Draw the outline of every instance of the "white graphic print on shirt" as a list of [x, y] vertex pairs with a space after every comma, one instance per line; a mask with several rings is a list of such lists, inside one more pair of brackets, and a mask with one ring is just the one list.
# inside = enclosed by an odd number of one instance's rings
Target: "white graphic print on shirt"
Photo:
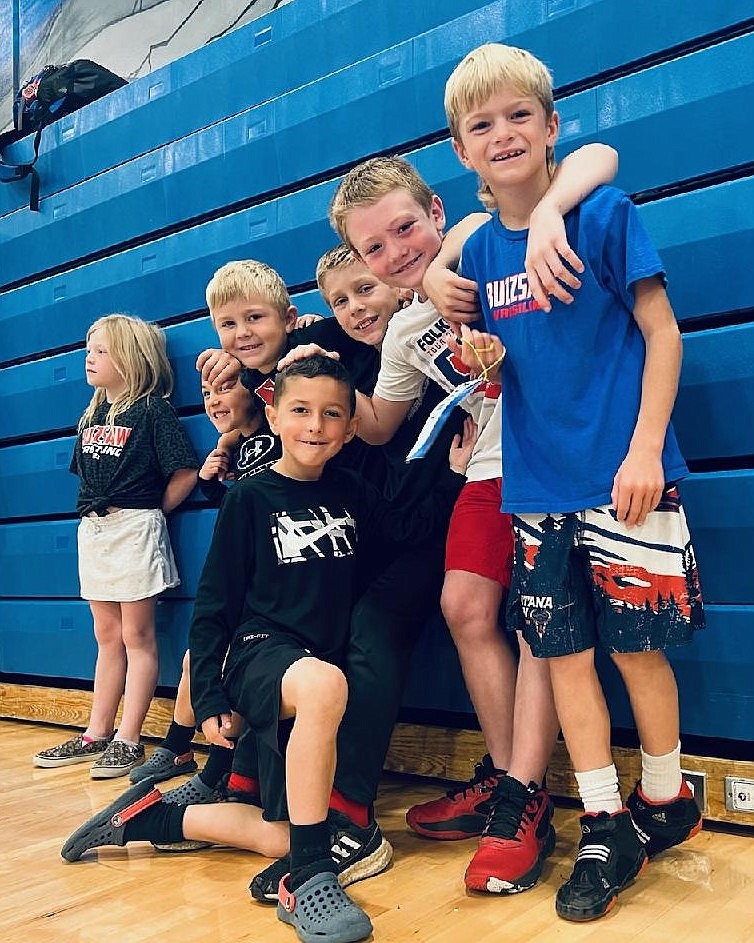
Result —
[[279, 564], [299, 563], [318, 558], [353, 556], [356, 539], [355, 521], [346, 510], [342, 508], [332, 512], [323, 506], [316, 509], [304, 509], [293, 511], [283, 511], [271, 514], [270, 519], [273, 540]]

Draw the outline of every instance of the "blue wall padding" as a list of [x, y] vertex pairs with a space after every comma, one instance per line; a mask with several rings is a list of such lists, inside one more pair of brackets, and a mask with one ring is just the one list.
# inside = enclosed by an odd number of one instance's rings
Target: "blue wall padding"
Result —
[[741, 273], [747, 271], [754, 252], [754, 180], [751, 176], [649, 203], [640, 207], [642, 217], [662, 257], [669, 278], [669, 294], [677, 317], [680, 321], [746, 309], [752, 306], [751, 284]]
[[[98, 317], [119, 310], [151, 320], [203, 311], [205, 286], [217, 268], [232, 258], [262, 258], [282, 273], [289, 285], [302, 284], [312, 279], [317, 258], [337, 240], [324, 218], [335, 184], [327, 183], [151, 243], [6, 293], [0, 304], [0, 332], [4, 338], [0, 357], [5, 362], [42, 350], [81, 343], [89, 325]], [[671, 197], [641, 206], [639, 211], [660, 251], [668, 273], [670, 296], [679, 321], [743, 308], [751, 303], [750, 284], [735, 274], [746, 269], [754, 253], [754, 178], [747, 178]], [[442, 196], [451, 221], [476, 207], [474, 177], [462, 169], [447, 143], [421, 148], [411, 158]], [[317, 291], [293, 299], [304, 310], [325, 311]]]
[[[0, 601], [0, 672], [88, 680], [92, 679], [96, 654], [91, 615], [88, 603], [79, 600], [59, 601], [35, 601], [34, 606], [34, 620], [29, 620], [29, 604], [21, 601]], [[185, 652], [193, 604], [185, 601], [171, 600], [158, 602], [156, 613], [157, 638], [160, 660], [159, 685], [175, 685], [180, 677], [182, 656]]]
[[[128, 86], [55, 123], [44, 132], [38, 165], [43, 198], [174, 140], [320, 78], [323, 74], [344, 69], [358, 59], [365, 58], [478, 7], [480, 0], [439, 0], [429, 7], [398, 0], [382, 0], [378, 5], [368, 0], [298, 0], [295, 5], [265, 17], [135, 81]], [[3, 187], [0, 193], [0, 215], [28, 204], [28, 184]], [[684, 38], [709, 29], [703, 15], [679, 27]], [[8, 159], [22, 160], [31, 154], [30, 139], [8, 150]]]
[[[443, 127], [441, 115], [434, 127], [426, 124], [424, 102], [440, 96], [433, 96], [459, 56], [452, 43], [438, 74], [408, 48], [401, 57], [410, 95], [394, 75], [381, 85], [381, 55], [261, 106], [247, 117], [240, 116], [121, 165], [43, 201], [40, 214], [20, 210], [4, 218], [3, 284], [70, 262], [106, 247], [173, 225], [225, 205], [316, 174], [366, 154], [393, 148]], [[561, 102], [564, 125], [562, 144], [569, 150], [597, 137], [616, 146], [623, 156], [620, 184], [631, 192], [714, 171], [719, 162], [719, 144], [712, 135], [699, 135], [696, 128], [713, 124], [722, 109], [726, 114], [726, 159], [732, 164], [744, 163], [750, 156], [747, 108], [754, 83], [754, 33], [616, 81]], [[440, 28], [440, 33], [452, 33], [455, 23]], [[358, 136], [349, 132], [357, 125], [362, 129]], [[422, 43], [421, 36], [406, 46]]]
[[[682, 483], [682, 496], [686, 507], [698, 560], [705, 600], [715, 604], [754, 604], [754, 570], [749, 566], [741, 568], [741, 560], [747, 560], [754, 541], [754, 471], [692, 475]], [[75, 521], [54, 522], [32, 521], [0, 527], [0, 556], [4, 561], [0, 573], [0, 597], [73, 596], [77, 595]], [[193, 598], [215, 517], [212, 509], [171, 514], [170, 527], [183, 584], [173, 595]], [[61, 468], [52, 482], [51, 495], [43, 504], [33, 506], [17, 502], [2, 510], [3, 516], [39, 518], [46, 514], [70, 512], [72, 505], [64, 508], [66, 497], [58, 501], [53, 494], [58, 491], [75, 495], [76, 478]], [[195, 417], [185, 422], [191, 437], [203, 457], [214, 444], [210, 424], [202, 417]], [[1, 476], [2, 493], [7, 493], [19, 477], [11, 467]], [[36, 446], [44, 459], [48, 442]], [[193, 498], [203, 501], [197, 491]]]
[[704, 598], [712, 603], [727, 603], [750, 604], [754, 602], [754, 567], [752, 563], [752, 549], [754, 545], [754, 470], [740, 470], [691, 475], [682, 485], [681, 490], [697, 555]]
[[684, 339], [684, 355], [678, 400], [674, 415], [674, 423], [682, 450], [688, 459], [754, 455], [754, 323], [690, 333]]
[[[706, 4], [694, 5], [679, 16], [671, 10], [628, 6], [621, 0], [593, 0], [559, 5], [558, 10], [493, 3], [483, 7], [473, 0], [445, 0], [425, 9], [396, 0], [375, 5], [364, 0], [344, 0], [337, 4], [299, 1], [296, 9], [263, 19], [252, 29], [242, 30], [133, 82], [127, 87], [56, 123], [45, 134], [39, 165], [43, 198], [223, 119], [264, 103], [286, 101], [285, 91], [312, 84], [324, 74], [342, 72], [349, 85], [355, 80], [348, 70], [356, 57], [374, 60], [370, 88], [402, 81], [411, 69], [417, 80], [403, 97], [434, 132], [444, 126], [440, 96], [436, 94], [454, 63], [477, 43], [494, 40], [526, 46], [548, 63], [561, 87], [747, 19], [751, 13], [746, 0], [728, 0], [723, 11]], [[24, 184], [0, 190], [0, 215], [25, 206]], [[11, 148], [9, 156], [21, 160], [29, 150], [28, 141]], [[433, 83], [424, 96], [416, 85], [432, 77]], [[358, 44], [352, 43], [353, 30], [360, 36]], [[563, 44], [562, 35], [568, 34], [571, 42]]]

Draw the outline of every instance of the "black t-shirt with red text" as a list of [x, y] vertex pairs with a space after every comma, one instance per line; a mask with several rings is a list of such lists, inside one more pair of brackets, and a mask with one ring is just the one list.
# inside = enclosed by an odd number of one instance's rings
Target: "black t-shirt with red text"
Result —
[[168, 482], [177, 469], [200, 467], [196, 454], [171, 404], [165, 398], [155, 395], [142, 397], [130, 407], [116, 416], [113, 425], [107, 423], [108, 403], [103, 403], [97, 410], [91, 422], [79, 432], [69, 470], [81, 478], [76, 510], [80, 517], [92, 511], [102, 511], [109, 506], [121, 508], [159, 508]]

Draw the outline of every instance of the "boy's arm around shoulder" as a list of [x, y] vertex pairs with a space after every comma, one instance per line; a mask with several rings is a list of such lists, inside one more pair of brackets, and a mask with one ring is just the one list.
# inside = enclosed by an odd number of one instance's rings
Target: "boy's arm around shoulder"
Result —
[[633, 315], [644, 338], [646, 351], [638, 416], [627, 454], [614, 479], [612, 499], [618, 518], [629, 526], [642, 523], [659, 502], [665, 485], [662, 461], [662, 455], [666, 434], [677, 392], [682, 356], [681, 336], [661, 278], [654, 276], [636, 281], [634, 288], [635, 300]]
[[189, 637], [191, 657], [191, 695], [197, 726], [209, 717], [229, 712], [230, 707], [222, 685], [222, 668], [231, 639], [242, 618], [249, 575], [253, 566], [253, 519], [250, 510], [253, 500], [242, 482], [228, 492], [220, 509], [197, 591]]

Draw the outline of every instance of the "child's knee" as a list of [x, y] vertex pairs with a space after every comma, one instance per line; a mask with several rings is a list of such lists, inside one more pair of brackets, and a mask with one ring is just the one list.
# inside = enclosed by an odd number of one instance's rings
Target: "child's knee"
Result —
[[552, 679], [562, 678], [567, 679], [582, 680], [597, 674], [594, 662], [594, 649], [590, 648], [580, 652], [547, 658]]
[[610, 656], [623, 678], [630, 678], [650, 674], [672, 672], [670, 665], [663, 651], [643, 651], [641, 652], [629, 653], [611, 652]]
[[441, 609], [455, 642], [481, 642], [498, 634], [500, 630], [497, 621], [497, 608], [490, 605], [489, 601], [464, 587], [460, 581], [446, 582], [443, 588], [441, 598]]
[[336, 666], [315, 658], [305, 658], [294, 664], [286, 673], [292, 683], [288, 685], [294, 700], [297, 715], [310, 714], [337, 716], [338, 723], [345, 709], [348, 693], [347, 681], [342, 671]]

